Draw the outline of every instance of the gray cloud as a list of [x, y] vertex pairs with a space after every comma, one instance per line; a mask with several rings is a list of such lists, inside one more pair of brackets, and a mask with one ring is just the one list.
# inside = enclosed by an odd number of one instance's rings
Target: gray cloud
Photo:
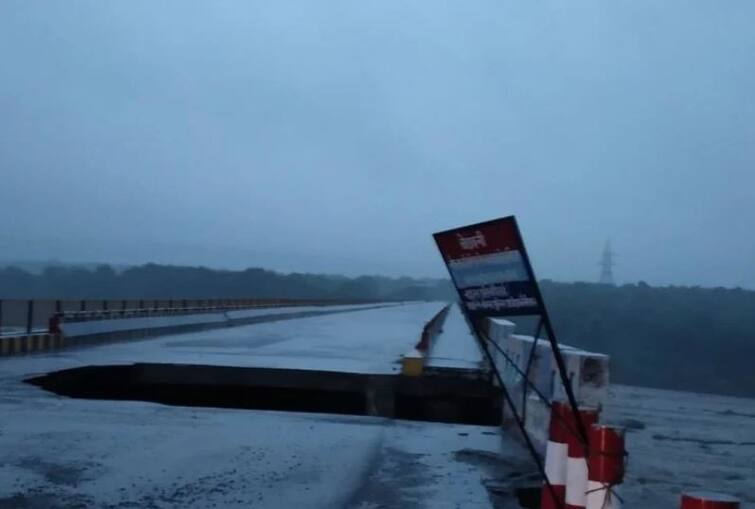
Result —
[[513, 213], [519, 216], [539, 276], [561, 279], [595, 280], [602, 243], [610, 236], [618, 253], [617, 277], [622, 281], [755, 287], [753, 189], [755, 182], [755, 33], [750, 29], [755, 7], [751, 2], [537, 2], [415, 3], [292, 2], [33, 2], [4, 0], [0, 12], [0, 258], [196, 263], [229, 267], [258, 265], [285, 270], [430, 275], [445, 273], [429, 234], [436, 230]]

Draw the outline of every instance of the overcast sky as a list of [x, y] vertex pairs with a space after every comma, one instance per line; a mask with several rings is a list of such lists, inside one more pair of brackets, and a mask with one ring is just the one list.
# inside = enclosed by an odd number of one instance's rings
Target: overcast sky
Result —
[[559, 280], [597, 280], [602, 245], [610, 238], [617, 253], [616, 278], [621, 282], [755, 287], [755, 1], [673, 0], [379, 1], [49, 1], [1, 0], [0, 5], [0, 259], [171, 263], [356, 274], [439, 276], [446, 274], [430, 236], [433, 231], [510, 214], [517, 214], [538, 275]]

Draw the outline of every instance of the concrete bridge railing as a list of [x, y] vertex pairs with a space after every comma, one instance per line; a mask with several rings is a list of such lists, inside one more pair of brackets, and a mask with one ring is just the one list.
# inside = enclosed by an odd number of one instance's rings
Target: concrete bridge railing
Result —
[[50, 318], [59, 313], [71, 320], [81, 320], [141, 316], [156, 316], [186, 313], [190, 311], [201, 312], [216, 310], [302, 306], [353, 304], [366, 304], [373, 301], [352, 299], [290, 299], [246, 298], [164, 299], [16, 299], [0, 298], [0, 335], [15, 335], [47, 332]]
[[0, 356], [22, 354], [96, 342], [129, 339], [244, 324], [273, 319], [285, 315], [289, 317], [313, 315], [387, 304], [363, 301], [270, 299], [216, 299], [194, 300], [185, 299], [160, 301], [61, 301], [45, 300], [16, 301], [0, 300]]
[[[567, 401], [566, 393], [560, 379], [550, 343], [547, 339], [539, 338], [536, 342], [533, 336], [515, 334], [515, 323], [502, 319], [487, 319], [488, 336], [501, 349], [493, 354], [494, 362], [514, 400], [517, 412], [524, 418], [526, 428], [539, 448], [544, 451], [548, 436], [548, 428], [550, 420], [550, 400]], [[609, 383], [609, 355], [587, 351], [564, 344], [560, 344], [571, 386], [580, 407], [602, 408], [607, 398]], [[504, 411], [504, 423], [511, 422], [512, 417]]]

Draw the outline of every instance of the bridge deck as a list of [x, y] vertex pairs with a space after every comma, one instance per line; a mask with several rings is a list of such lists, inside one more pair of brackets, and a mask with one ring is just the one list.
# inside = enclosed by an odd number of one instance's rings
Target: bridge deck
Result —
[[442, 329], [442, 333], [438, 337], [436, 342], [432, 349], [426, 365], [431, 368], [448, 369], [479, 370], [483, 362], [482, 354], [476, 343], [476, 341], [461, 312], [458, 305], [453, 305], [450, 310]]
[[194, 332], [133, 341], [113, 343], [70, 350], [3, 359], [3, 372], [26, 376], [86, 365], [149, 363], [198, 364], [225, 366], [306, 369], [381, 374], [398, 373], [400, 357], [417, 341], [423, 324], [442, 307], [443, 303], [423, 303], [311, 317], [306, 319], [286, 320]]
[[[423, 324], [442, 304], [419, 304], [208, 331], [20, 357], [0, 359], [0, 450], [4, 450], [0, 471], [0, 507], [64, 507], [79, 506], [116, 507], [350, 507], [490, 507], [492, 501], [484, 483], [500, 478], [521, 481], [521, 474], [532, 469], [524, 453], [516, 443], [490, 427], [403, 421], [375, 417], [165, 406], [146, 402], [88, 400], [63, 398], [21, 382], [25, 378], [56, 370], [96, 364], [121, 364], [138, 362], [195, 363], [231, 366], [291, 367], [385, 374], [398, 372], [397, 360], [416, 340]], [[516, 507], [506, 489], [496, 499], [500, 507]]]

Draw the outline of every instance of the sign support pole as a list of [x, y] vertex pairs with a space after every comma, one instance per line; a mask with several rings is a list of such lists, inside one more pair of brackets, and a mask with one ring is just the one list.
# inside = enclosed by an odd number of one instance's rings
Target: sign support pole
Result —
[[[537, 346], [543, 327], [543, 322], [542, 317], [539, 317], [534, 336], [533, 341], [524, 375], [525, 379], [529, 380], [531, 370], [536, 354]], [[523, 391], [522, 392], [522, 418], [526, 421], [527, 400], [529, 384], [525, 382]]]
[[[565, 362], [561, 353], [549, 315], [546, 307], [526, 249], [525, 249], [522, 240], [522, 249], [521, 254], [528, 273], [533, 283], [533, 288], [536, 298], [541, 304], [541, 318], [550, 343], [553, 355], [557, 365], [561, 380], [569, 402], [582, 443], [586, 445], [588, 441], [587, 431], [578, 409], [578, 404], [569, 379]], [[523, 239], [516, 221], [513, 217], [514, 228], [519, 239]]]
[[497, 316], [539, 316], [548, 338], [563, 387], [572, 411], [580, 440], [586, 445], [588, 439], [586, 427], [578, 410], [578, 405], [556, 336], [515, 217], [509, 216], [503, 218], [444, 231], [433, 235], [444, 260], [465, 312], [473, 326], [475, 334], [480, 342], [486, 341], [481, 337], [481, 319]]

